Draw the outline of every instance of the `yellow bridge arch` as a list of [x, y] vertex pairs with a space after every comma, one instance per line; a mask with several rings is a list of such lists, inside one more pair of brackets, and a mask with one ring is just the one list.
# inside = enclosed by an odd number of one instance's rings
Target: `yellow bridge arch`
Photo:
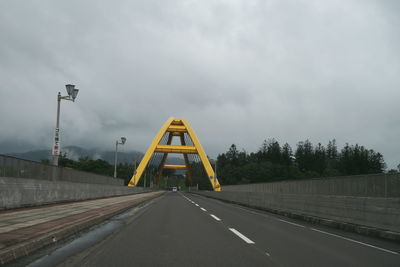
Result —
[[[221, 187], [205, 152], [201, 144], [194, 131], [186, 119], [177, 119], [173, 117], [170, 117], [161, 128], [153, 140], [146, 152], [137, 169], [133, 175], [128, 185], [131, 187], [136, 186], [140, 180], [154, 153], [164, 153], [159, 167], [158, 180], [161, 175], [163, 169], [175, 169], [188, 170], [189, 179], [191, 179], [191, 175], [188, 154], [196, 154], [198, 155], [214, 191], [221, 191]], [[183, 154], [185, 165], [171, 165], [165, 164], [169, 153]], [[180, 139], [181, 145], [171, 145], [173, 137], [179, 137]], [[185, 134], [189, 137], [193, 145], [187, 145], [185, 141]], [[168, 135], [167, 144], [159, 144], [165, 135]]]

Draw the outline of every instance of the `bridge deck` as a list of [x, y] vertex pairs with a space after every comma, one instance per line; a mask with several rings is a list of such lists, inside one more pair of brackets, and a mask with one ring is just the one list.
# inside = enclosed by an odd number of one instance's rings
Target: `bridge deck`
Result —
[[[177, 192], [169, 192], [129, 217], [125, 217], [119, 229], [114, 231], [112, 237], [80, 250], [79, 255], [68, 256], [62, 266], [175, 266], [301, 266], [399, 266], [399, 245], [338, 230], [316, 225], [234, 205], [192, 194]], [[56, 259], [48, 257], [40, 263], [46, 266], [57, 263]]]
[[[90, 232], [59, 248], [51, 246], [52, 252], [45, 256], [35, 253], [36, 260], [32, 266], [195, 266], [372, 266], [399, 266], [400, 258], [400, 245], [394, 243], [292, 219], [257, 210], [250, 209], [197, 195], [178, 192], [168, 192], [155, 201], [120, 216], [113, 217], [108, 224], [100, 225]], [[0, 251], [0, 259], [5, 260], [4, 255], [10, 257], [17, 253], [24, 253], [46, 242], [51, 245], [52, 238], [59, 239], [60, 233], [77, 232], [88, 221], [94, 222], [105, 215], [109, 216], [138, 201], [155, 197], [158, 193], [149, 193], [101, 200], [49, 206], [44, 210], [40, 208], [1, 213], [0, 243], [7, 247]], [[106, 227], [117, 222], [118, 226], [107, 233]], [[7, 250], [13, 252], [6, 255], [1, 253]], [[18, 261], [18, 266], [27, 265]], [[12, 242], [21, 242], [13, 245]]]

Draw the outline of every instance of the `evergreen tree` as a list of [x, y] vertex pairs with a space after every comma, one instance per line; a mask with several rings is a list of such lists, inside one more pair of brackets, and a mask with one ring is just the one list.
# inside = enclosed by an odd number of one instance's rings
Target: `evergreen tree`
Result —
[[318, 143], [318, 144], [314, 151], [314, 162], [313, 171], [317, 172], [322, 177], [327, 167], [327, 158], [326, 149], [320, 144], [322, 143]]
[[274, 139], [271, 139], [268, 144], [267, 152], [267, 156], [268, 160], [274, 164], [281, 164], [282, 162], [281, 150], [279, 142]]
[[329, 141], [326, 149], [320, 142], [315, 148], [309, 140], [298, 142], [294, 158], [291, 147], [287, 143], [280, 147], [279, 143], [274, 139], [269, 139], [264, 141], [257, 152], [248, 154], [245, 151], [239, 152], [233, 144], [226, 153], [223, 153], [218, 156], [219, 178], [221, 184], [233, 184], [263, 182], [273, 181], [285, 179], [299, 179], [315, 177], [349, 175], [375, 173], [382, 173], [385, 169], [385, 164], [382, 155], [357, 144], [353, 146], [346, 144], [339, 154], [335, 139]]
[[232, 144], [227, 153], [226, 154], [227, 161], [234, 165], [238, 165], [239, 152], [235, 144]]
[[285, 143], [282, 148], [281, 159], [282, 159], [281, 163], [284, 165], [292, 165], [293, 161], [293, 153], [292, 149], [288, 143]]
[[295, 155], [297, 166], [299, 167], [300, 171], [306, 172], [307, 171], [311, 171], [313, 170], [314, 160], [314, 151], [312, 143], [308, 140], [306, 140], [306, 141], [298, 143]]

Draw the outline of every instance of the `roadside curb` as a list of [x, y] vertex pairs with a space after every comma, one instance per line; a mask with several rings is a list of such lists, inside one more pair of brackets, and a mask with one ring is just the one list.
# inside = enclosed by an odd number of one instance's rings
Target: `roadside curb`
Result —
[[314, 224], [318, 224], [335, 228], [343, 230], [349, 232], [354, 232], [363, 235], [372, 237], [376, 237], [400, 243], [400, 233], [387, 230], [381, 229], [360, 225], [344, 222], [337, 221], [329, 219], [318, 217], [313, 216], [305, 214], [295, 213], [287, 211], [268, 208], [250, 205], [243, 203], [238, 202], [214, 197], [194, 192], [190, 192], [188, 193], [196, 194], [201, 196], [218, 200], [228, 203], [234, 204], [250, 208], [280, 215], [287, 217], [301, 220], [309, 222]]
[[131, 208], [161, 196], [165, 192], [158, 192], [157, 194], [143, 198], [132, 201], [129, 201], [124, 205], [109, 212], [105, 213], [101, 213], [96, 216], [88, 218], [85, 220], [76, 224], [71, 225], [55, 231], [44, 234], [40, 236], [11, 246], [0, 250], [0, 264], [4, 265], [18, 259], [29, 255], [38, 250], [50, 245], [58, 242], [65, 239], [70, 236], [74, 235], [84, 230], [102, 222], [119, 214]]

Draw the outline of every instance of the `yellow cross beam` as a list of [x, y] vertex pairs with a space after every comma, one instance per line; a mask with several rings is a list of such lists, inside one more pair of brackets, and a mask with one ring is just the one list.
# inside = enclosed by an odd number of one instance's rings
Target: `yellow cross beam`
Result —
[[187, 146], [169, 145], [157, 145], [155, 151], [156, 152], [166, 153], [185, 154], [197, 154], [197, 151], [195, 146]]
[[188, 168], [188, 166], [184, 165], [169, 165], [167, 164], [162, 167], [165, 169], [172, 169], [183, 170], [187, 170]]
[[186, 127], [182, 125], [170, 125], [170, 127], [168, 127], [167, 131], [169, 132], [173, 132], [186, 133], [187, 131]]

